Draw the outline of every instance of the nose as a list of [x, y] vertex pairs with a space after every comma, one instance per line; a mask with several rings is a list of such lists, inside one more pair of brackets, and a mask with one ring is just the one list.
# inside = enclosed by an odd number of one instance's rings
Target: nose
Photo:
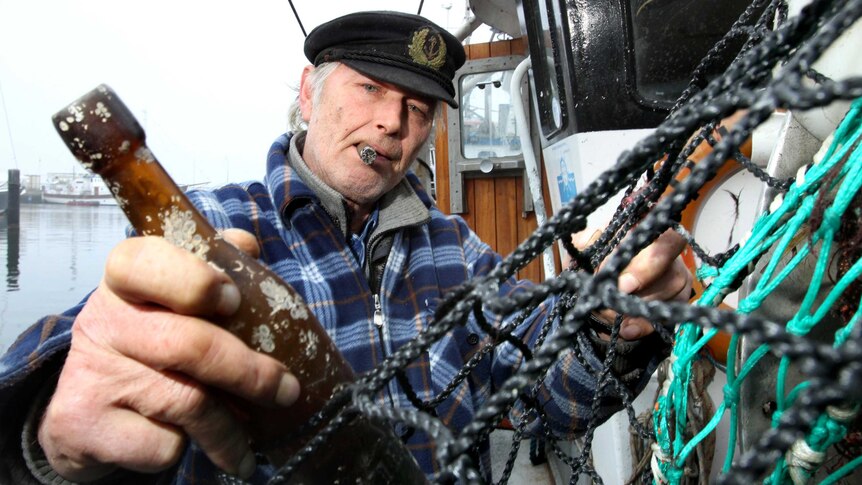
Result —
[[407, 111], [403, 101], [395, 99], [386, 99], [379, 102], [376, 108], [376, 113], [377, 126], [386, 134], [391, 135], [399, 133], [403, 124]]

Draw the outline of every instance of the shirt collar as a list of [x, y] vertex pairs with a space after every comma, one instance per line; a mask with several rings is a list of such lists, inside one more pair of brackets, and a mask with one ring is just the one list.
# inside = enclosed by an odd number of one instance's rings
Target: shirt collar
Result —
[[359, 263], [360, 267], [364, 267], [366, 256], [366, 249], [368, 245], [370, 235], [371, 235], [378, 224], [379, 210], [376, 206], [375, 208], [364, 225], [362, 231], [358, 234], [352, 234], [349, 238], [349, 244], [354, 255]]

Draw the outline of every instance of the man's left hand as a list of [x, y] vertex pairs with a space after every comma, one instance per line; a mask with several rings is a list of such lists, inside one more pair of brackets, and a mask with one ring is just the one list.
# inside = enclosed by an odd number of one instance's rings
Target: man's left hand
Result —
[[[686, 245], [685, 239], [673, 230], [668, 230], [635, 257], [621, 274], [618, 281], [619, 289], [623, 292], [637, 296], [647, 301], [670, 301], [687, 302], [691, 296], [693, 277], [680, 256]], [[649, 335], [655, 331], [653, 325], [645, 318], [624, 316], [620, 333], [621, 338], [628, 340], [640, 339]], [[587, 247], [600, 236], [601, 232], [587, 230], [573, 236], [573, 243], [579, 250]], [[617, 313], [611, 310], [604, 310], [595, 314], [610, 325], [615, 320]]]

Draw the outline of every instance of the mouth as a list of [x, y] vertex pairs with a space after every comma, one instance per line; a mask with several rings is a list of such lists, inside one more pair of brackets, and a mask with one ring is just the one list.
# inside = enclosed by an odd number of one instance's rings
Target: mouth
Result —
[[398, 151], [389, 151], [384, 149], [380, 145], [371, 143], [362, 142], [355, 145], [360, 160], [367, 165], [372, 165], [376, 162], [387, 160], [396, 160], [400, 158], [400, 154], [396, 153]]
[[358, 153], [361, 160], [367, 165], [371, 165], [377, 159], [378, 155], [376, 151], [373, 147], [367, 145], [359, 149]]

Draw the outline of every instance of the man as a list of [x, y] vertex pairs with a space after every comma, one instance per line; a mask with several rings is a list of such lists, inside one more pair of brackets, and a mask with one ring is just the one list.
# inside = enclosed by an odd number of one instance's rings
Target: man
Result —
[[[306, 39], [305, 54], [314, 65], [303, 69], [297, 109], [308, 130], [280, 136], [270, 149], [265, 181], [226, 186], [212, 192], [195, 192], [189, 196], [227, 239], [259, 257], [299, 291], [358, 374], [370, 370], [430, 323], [438, 301], [460, 284], [493, 268], [500, 259], [459, 218], [443, 216], [408, 170], [430, 134], [438, 100], [457, 106], [451, 80], [466, 58], [457, 39], [421, 17], [393, 12], [369, 12], [348, 15], [318, 27]], [[66, 480], [130, 483], [175, 479], [179, 483], [215, 483], [220, 470], [256, 482], [264, 481], [274, 469], [257, 461], [240, 422], [215, 394], [230, 393], [264, 405], [289, 407], [303, 393], [295, 377], [281, 364], [248, 348], [231, 334], [205, 321], [212, 315], [230, 315], [239, 305], [239, 292], [228, 277], [160, 238], [140, 237], [121, 242], [110, 255], [101, 285], [76, 309], [41, 321], [6, 354], [0, 368], [0, 410], [5, 418], [2, 433], [3, 478], [20, 483], [62, 483]], [[686, 298], [691, 278], [676, 258], [681, 248], [680, 239], [667, 234], [633, 265], [620, 283], [627, 291], [654, 299]], [[472, 322], [434, 345], [420, 363], [405, 370], [406, 377], [423, 400], [438, 394], [480, 345], [469, 338], [479, 328]], [[520, 352], [503, 347], [483, 362], [438, 410], [443, 422], [456, 429], [469, 422], [478, 406], [520, 363]], [[547, 409], [554, 428], [574, 433], [590, 418], [588, 397], [595, 384], [591, 376], [570, 359], [549, 372]], [[623, 338], [650, 340], [621, 347], [615, 367], [632, 389], [640, 389], [664, 352], [648, 323], [632, 319], [623, 329]], [[425, 473], [439, 471], [428, 436], [416, 432], [406, 442]], [[545, 303], [516, 332], [531, 344], [549, 308]], [[590, 344], [578, 344], [589, 361], [598, 364], [607, 344], [595, 333]], [[410, 407], [402, 388], [392, 386], [381, 404]], [[364, 161], [359, 153], [369, 145], [377, 155]], [[500, 292], [513, 292], [526, 283], [510, 282]]]

